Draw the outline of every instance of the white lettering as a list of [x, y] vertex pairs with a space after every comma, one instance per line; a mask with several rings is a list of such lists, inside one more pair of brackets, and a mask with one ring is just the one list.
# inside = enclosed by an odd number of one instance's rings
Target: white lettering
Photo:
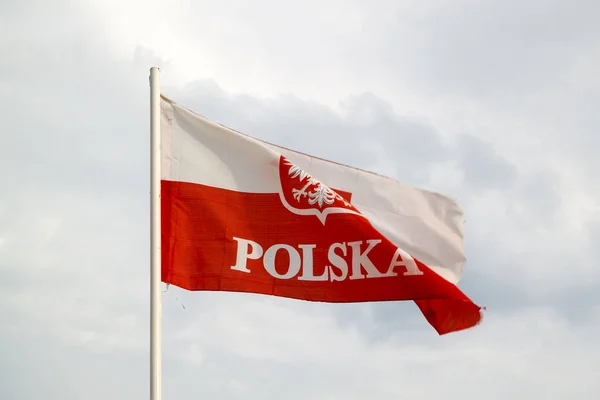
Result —
[[313, 249], [317, 246], [312, 244], [310, 245], [301, 245], [297, 246], [302, 250], [302, 275], [298, 278], [299, 280], [316, 281], [328, 281], [328, 271], [327, 266], [324, 270], [323, 274], [319, 276], [314, 276]]
[[[328, 261], [332, 264], [329, 268], [330, 273], [331, 281], [341, 281], [345, 280], [348, 274], [348, 265], [345, 259], [339, 255], [334, 251], [338, 248], [341, 249], [344, 257], [347, 255], [347, 248], [345, 243], [334, 243], [329, 247], [328, 254]], [[334, 268], [336, 268], [340, 271], [340, 275], [334, 274]]]
[[403, 276], [423, 275], [423, 273], [418, 267], [414, 259], [407, 253], [403, 249], [398, 248], [395, 252], [387, 272], [385, 275], [386, 277], [397, 276], [397, 273], [394, 271], [396, 267], [402, 266], [406, 268], [406, 272], [404, 272]]
[[367, 240], [368, 246], [366, 250], [361, 253], [360, 248], [363, 241], [351, 242], [347, 243], [352, 249], [352, 274], [349, 279], [364, 279], [365, 275], [362, 272], [361, 266], [366, 271], [366, 278], [375, 278], [386, 276], [379, 271], [368, 257], [368, 253], [378, 244], [382, 241], [372, 239], [371, 240]]
[[[286, 244], [275, 244], [267, 249], [264, 255], [263, 264], [267, 272], [272, 276], [279, 279], [289, 279], [297, 275], [301, 267], [301, 258], [299, 252], [291, 246]], [[283, 275], [278, 273], [275, 267], [275, 260], [278, 250], [284, 250], [288, 252], [289, 258], [289, 264], [287, 272]]]
[[[231, 269], [246, 273], [252, 272], [248, 267], [248, 260], [261, 260], [265, 270], [273, 277], [279, 279], [290, 279], [294, 278], [304, 281], [338, 281], [398, 276], [397, 267], [404, 267], [403, 276], [416, 276], [423, 275], [414, 258], [400, 248], [396, 249], [386, 273], [381, 273], [369, 257], [370, 252], [383, 240], [375, 239], [345, 243], [334, 243], [329, 246], [327, 254], [328, 265], [324, 265], [324, 271], [319, 275], [315, 275], [314, 250], [318, 248], [316, 244], [301, 244], [296, 247], [286, 244], [275, 244], [264, 251], [260, 244], [251, 240], [233, 237], [237, 244], [236, 262]], [[289, 257], [289, 262], [284, 273], [279, 273], [276, 268], [276, 258], [280, 250], [287, 253]], [[351, 266], [347, 258], [350, 252], [349, 246], [351, 250]], [[321, 259], [322, 253], [318, 252], [320, 262], [325, 261]], [[366, 248], [361, 250], [366, 242]], [[280, 263], [281, 268], [286, 263]], [[317, 263], [317, 268], [321, 267]]]
[[253, 241], [234, 237], [232, 238], [238, 242], [236, 260], [236, 264], [230, 268], [236, 270], [248, 273], [252, 272], [247, 268], [247, 260], [252, 259], [256, 260], [260, 258], [263, 254], [263, 250], [261, 246], [257, 243]]

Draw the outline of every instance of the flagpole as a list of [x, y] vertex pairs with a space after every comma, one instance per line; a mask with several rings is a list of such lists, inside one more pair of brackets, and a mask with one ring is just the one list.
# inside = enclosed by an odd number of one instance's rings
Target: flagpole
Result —
[[161, 180], [161, 148], [160, 125], [160, 69], [153, 66], [150, 70], [150, 109], [151, 119], [150, 123], [151, 131], [151, 184], [150, 188], [151, 194], [151, 237], [150, 246], [151, 250], [150, 259], [150, 366], [150, 400], [161, 400], [162, 383], [161, 358], [161, 322], [162, 317], [161, 302], [161, 252], [160, 248], [161, 234], [160, 200]]

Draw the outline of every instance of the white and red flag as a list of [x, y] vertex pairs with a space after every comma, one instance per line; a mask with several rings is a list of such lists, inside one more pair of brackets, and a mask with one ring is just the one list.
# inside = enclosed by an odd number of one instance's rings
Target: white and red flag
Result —
[[245, 292], [324, 302], [352, 302], [413, 300], [439, 335], [475, 326], [481, 319], [480, 308], [456, 287], [466, 261], [463, 249], [463, 214], [456, 202], [442, 195], [408, 186], [386, 177], [304, 154], [261, 141], [207, 120], [166, 98], [161, 97], [161, 249], [162, 281], [189, 290]]

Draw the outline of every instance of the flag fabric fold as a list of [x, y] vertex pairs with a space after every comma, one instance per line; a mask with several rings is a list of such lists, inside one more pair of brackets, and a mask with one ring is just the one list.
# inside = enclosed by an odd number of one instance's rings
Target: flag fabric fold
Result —
[[351, 302], [413, 300], [439, 335], [472, 327], [481, 321], [480, 309], [456, 285], [463, 271], [464, 264], [462, 211], [455, 201], [443, 195], [411, 187], [386, 177], [270, 144], [240, 133], [211, 121], [162, 96], [161, 101], [161, 227], [162, 281], [189, 290], [244, 292], [323, 302]]

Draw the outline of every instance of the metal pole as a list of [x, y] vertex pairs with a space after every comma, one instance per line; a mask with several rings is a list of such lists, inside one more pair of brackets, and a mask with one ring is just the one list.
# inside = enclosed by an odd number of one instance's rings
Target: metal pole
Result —
[[151, 199], [150, 203], [151, 209], [151, 237], [150, 246], [151, 250], [150, 261], [150, 352], [150, 400], [161, 400], [162, 395], [161, 346], [161, 325], [162, 321], [161, 288], [161, 216], [160, 212], [161, 186], [161, 145], [160, 122], [160, 69], [153, 66], [150, 70], [150, 96], [151, 102], [150, 107], [151, 121]]

